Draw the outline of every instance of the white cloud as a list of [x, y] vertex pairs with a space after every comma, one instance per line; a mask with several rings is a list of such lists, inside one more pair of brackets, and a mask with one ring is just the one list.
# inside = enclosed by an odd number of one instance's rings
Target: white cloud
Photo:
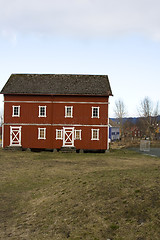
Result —
[[86, 37], [91, 37], [95, 36], [102, 37], [120, 34], [126, 34], [130, 32], [145, 34], [154, 39], [160, 40], [160, 13], [159, 15], [160, 4], [160, 0], [22, 0], [0, 0], [0, 29], [10, 32], [21, 33], [58, 34], [64, 34]]

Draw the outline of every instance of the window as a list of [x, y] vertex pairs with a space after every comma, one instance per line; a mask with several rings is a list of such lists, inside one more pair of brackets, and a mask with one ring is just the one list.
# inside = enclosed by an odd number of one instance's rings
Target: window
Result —
[[75, 130], [75, 140], [81, 140], [81, 130]]
[[72, 118], [73, 116], [73, 106], [65, 106], [65, 118]]
[[39, 106], [39, 117], [46, 117], [46, 106]]
[[99, 118], [99, 107], [92, 107], [92, 118]]
[[91, 129], [92, 133], [91, 140], [99, 140], [99, 129]]
[[63, 130], [56, 129], [56, 140], [62, 140], [63, 138]]
[[12, 117], [20, 117], [20, 106], [12, 106]]
[[38, 128], [38, 139], [46, 139], [46, 128]]

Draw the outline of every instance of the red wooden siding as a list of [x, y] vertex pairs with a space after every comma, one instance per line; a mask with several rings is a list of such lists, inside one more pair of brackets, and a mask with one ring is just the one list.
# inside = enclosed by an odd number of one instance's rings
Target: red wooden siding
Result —
[[[73, 127], [77, 130], [82, 130], [81, 134], [82, 140], [74, 140], [74, 146], [78, 149], [107, 149], [108, 133], [108, 126], [107, 128], [108, 120], [108, 97], [103, 97], [101, 96], [97, 97], [69, 96], [71, 97], [63, 96], [36, 96], [28, 95], [30, 96], [22, 95], [4, 95], [4, 126], [3, 147], [10, 146], [10, 126], [21, 126], [21, 141], [22, 147], [27, 148], [49, 148], [47, 149], [61, 148], [64, 140], [56, 140], [56, 129], [62, 129], [66, 126], [69, 127]], [[65, 118], [65, 106], [73, 106], [73, 118]], [[20, 106], [20, 117], [12, 117], [12, 105], [16, 106]], [[38, 128], [46, 128], [46, 139], [38, 139]], [[91, 140], [91, 129], [99, 129], [99, 140]], [[39, 106], [46, 106], [46, 117], [39, 117]], [[92, 107], [99, 107], [99, 118], [92, 118]]]

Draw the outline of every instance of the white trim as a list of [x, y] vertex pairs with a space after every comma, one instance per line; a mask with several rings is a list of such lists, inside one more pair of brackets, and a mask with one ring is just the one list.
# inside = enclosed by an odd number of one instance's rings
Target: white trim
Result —
[[[39, 108], [39, 113], [38, 117], [46, 117], [46, 110], [47, 106], [46, 105], [44, 106], [38, 106]], [[44, 115], [41, 115], [41, 108], [44, 108]]]
[[87, 125], [83, 124], [85, 125], [79, 124], [43, 124], [29, 123], [30, 124], [26, 123], [4, 123], [4, 125], [16, 125], [14, 126], [18, 125], [31, 126], [63, 126], [61, 127], [65, 126], [67, 127], [71, 126], [72, 128], [72, 126], [77, 127], [108, 127], [108, 125]]
[[[65, 118], [73, 118], [73, 106], [65, 106]], [[67, 109], [71, 108], [69, 109], [71, 109], [71, 115], [69, 117], [67, 114]]]
[[[87, 125], [83, 124], [85, 125], [81, 124], [52, 124], [52, 126], [68, 126], [81, 127], [108, 127], [108, 125]], [[43, 123], [42, 125], [44, 125]]]
[[[3, 124], [7, 126], [8, 125], [18, 125], [31, 126], [54, 126], [53, 124], [43, 124], [39, 123], [41, 124], [33, 123], [5, 123]], [[58, 125], [55, 125], [55, 127], [56, 126]]]
[[107, 138], [108, 136], [107, 143], [107, 150], [109, 150], [109, 104], [108, 107], [108, 115], [107, 122], [108, 126], [107, 131]]
[[4, 146], [4, 138], [3, 140], [4, 136], [4, 124], [2, 124], [2, 149]]
[[[91, 129], [91, 140], [99, 140], [99, 129]], [[93, 132], [96, 131], [97, 131], [97, 138], [93, 138]]]
[[[20, 117], [20, 105], [13, 105], [12, 108], [12, 117]], [[16, 109], [14, 108], [18, 108], [18, 114], [16, 116], [14, 110]]]
[[[22, 127], [21, 126], [17, 127], [13, 126], [10, 126], [10, 146], [21, 146], [21, 129]], [[17, 129], [19, 136], [19, 140], [17, 137], [17, 133], [16, 136], [14, 132], [14, 136], [18, 141], [20, 143], [14, 144], [13, 143], [14, 138], [13, 140], [12, 138], [12, 134], [15, 128], [16, 129]]]
[[[63, 140], [63, 129], [56, 129], [56, 140]], [[61, 137], [58, 137], [58, 132], [61, 132]]]
[[[63, 127], [63, 147], [74, 147], [74, 127]], [[66, 142], [68, 139], [72, 141], [68, 142], [70, 143], [70, 145]], [[66, 138], [67, 135], [67, 140]], [[68, 135], [67, 133], [68, 131]], [[70, 137], [71, 135], [71, 139]], [[70, 130], [72, 131], [69, 131]]]
[[[99, 118], [99, 115], [100, 110], [99, 112], [100, 107], [98, 106], [99, 107], [93, 106], [92, 107], [92, 117], [90, 118]], [[98, 112], [98, 115], [96, 116], [93, 115], [94, 111], [94, 109], [97, 109], [98, 110], [97, 114]]]
[[69, 101], [2, 101], [5, 102], [20, 103], [52, 103], [65, 104], [63, 103], [67, 104], [65, 103], [70, 104], [109, 104], [109, 102], [83, 102]]
[[65, 102], [61, 101], [54, 101], [51, 103], [60, 103], [65, 104], [63, 103], [76, 104], [109, 104], [109, 102], [83, 102], [69, 101], [63, 101]]
[[9, 103], [7, 102], [18, 103], [52, 103], [55, 101], [30, 101], [26, 100], [28, 101], [4, 101], [2, 102]]
[[[2, 149], [4, 146], [4, 104], [3, 106], [3, 117], [2, 130]], [[4, 95], [3, 98], [4, 100]]]
[[12, 143], [11, 145], [12, 141], [12, 126], [10, 126], [10, 146], [12, 146]]
[[[40, 139], [45, 140], [46, 138], [46, 128], [38, 128], [38, 139]], [[40, 137], [40, 131], [43, 130], [44, 130], [44, 137], [42, 137], [44, 138]]]
[[[81, 140], [82, 139], [81, 135], [82, 131], [81, 129], [79, 130], [75, 130], [74, 133], [74, 139], [77, 140]], [[76, 138], [76, 133], [79, 132], [79, 138]]]

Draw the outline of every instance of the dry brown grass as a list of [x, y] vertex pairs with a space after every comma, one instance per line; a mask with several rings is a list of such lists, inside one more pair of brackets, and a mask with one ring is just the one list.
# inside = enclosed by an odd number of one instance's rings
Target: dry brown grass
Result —
[[[110, 147], [113, 149], [131, 148], [138, 147], [136, 148], [140, 148], [140, 139], [135, 139], [131, 140], [130, 138], [125, 138], [127, 139], [124, 139], [120, 141], [115, 141], [110, 143]], [[149, 145], [153, 148], [160, 148], [160, 140], [154, 140], [150, 141], [150, 143], [152, 145]]]
[[160, 159], [141, 155], [123, 150], [113, 151], [107, 154], [66, 154], [46, 152], [35, 153], [31, 152], [13, 152], [0, 150], [0, 157], [0, 239], [6, 240], [10, 239], [19, 240], [40, 240], [44, 239], [49, 240], [63, 240], [67, 239], [72, 240], [104, 240], [108, 239], [117, 240], [160, 240]]

